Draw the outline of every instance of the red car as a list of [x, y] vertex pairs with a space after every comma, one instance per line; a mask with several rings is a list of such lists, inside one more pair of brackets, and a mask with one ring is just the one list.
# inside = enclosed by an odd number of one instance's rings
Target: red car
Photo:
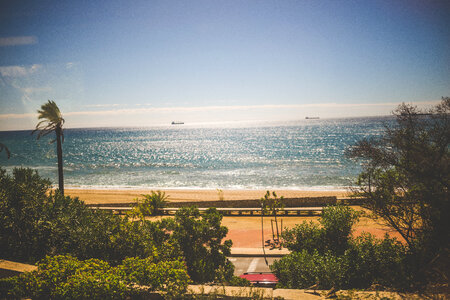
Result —
[[260, 287], [274, 287], [278, 283], [278, 279], [273, 273], [269, 272], [248, 272], [239, 276], [239, 277], [244, 278], [248, 280], [252, 283], [252, 285]]

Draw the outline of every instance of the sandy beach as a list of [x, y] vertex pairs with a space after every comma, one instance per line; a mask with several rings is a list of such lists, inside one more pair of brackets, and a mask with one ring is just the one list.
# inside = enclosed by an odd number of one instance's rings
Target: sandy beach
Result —
[[[78, 197], [87, 204], [125, 203], [130, 202], [134, 202], [134, 198], [142, 198], [142, 194], [147, 194], [151, 193], [151, 190], [101, 190], [79, 189], [66, 189], [65, 194], [69, 196]], [[163, 189], [167, 196], [169, 201], [198, 201], [219, 200], [219, 192], [216, 190], [197, 190], [169, 189], [165, 190]], [[288, 198], [331, 196], [344, 197], [348, 196], [348, 192], [344, 191], [313, 191], [291, 190], [275, 190], [278, 196], [283, 196]], [[223, 190], [223, 200], [240, 200], [259, 199], [265, 195], [266, 191], [264, 190]]]

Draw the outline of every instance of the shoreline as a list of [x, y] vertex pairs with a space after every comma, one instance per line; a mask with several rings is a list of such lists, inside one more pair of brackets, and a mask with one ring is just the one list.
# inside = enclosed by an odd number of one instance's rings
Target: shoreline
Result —
[[[71, 188], [64, 191], [67, 196], [78, 197], [87, 204], [123, 203], [134, 202], [136, 198], [142, 198], [142, 194], [150, 194], [152, 190], [148, 189], [131, 190], [127, 189], [75, 189]], [[179, 202], [186, 201], [214, 201], [221, 200], [218, 190], [214, 189], [158, 189], [165, 192], [168, 197], [167, 201], [175, 201]], [[336, 190], [322, 191], [298, 190], [290, 190], [276, 189], [271, 191], [275, 191], [278, 197], [284, 196], [284, 198], [320, 197], [325, 196], [348, 197], [349, 191]], [[223, 200], [248, 200], [259, 199], [265, 196], [266, 190], [261, 189], [253, 190], [223, 189]]]

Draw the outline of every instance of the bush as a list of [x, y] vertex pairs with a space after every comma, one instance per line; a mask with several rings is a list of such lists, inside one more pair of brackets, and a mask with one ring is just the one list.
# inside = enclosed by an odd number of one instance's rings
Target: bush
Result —
[[326, 248], [335, 253], [342, 254], [348, 247], [348, 245], [351, 238], [352, 228], [354, 224], [358, 221], [359, 215], [355, 210], [347, 206], [340, 205], [326, 207], [323, 212], [319, 223], [323, 226], [323, 237]]
[[370, 233], [351, 241], [350, 247], [342, 254], [336, 254], [329, 250], [322, 254], [317, 251], [311, 251], [304, 250], [292, 253], [275, 262], [271, 268], [279, 279], [279, 286], [286, 288], [306, 288], [318, 282], [321, 289], [329, 289], [333, 287], [340, 289], [357, 288], [368, 288], [373, 284], [402, 289], [408, 287], [408, 277], [405, 268], [406, 251], [403, 245], [387, 236], [383, 239], [375, 239]]
[[305, 249], [307, 252], [311, 253], [316, 250], [322, 253], [325, 251], [325, 244], [323, 239], [324, 233], [324, 229], [320, 227], [318, 223], [304, 221], [300, 224], [297, 224], [294, 228], [290, 229], [285, 229], [282, 233], [283, 243], [285, 247], [292, 251], [300, 252]]
[[48, 192], [50, 188], [50, 182], [39, 177], [37, 172], [27, 169], [14, 169], [12, 178], [4, 170], [0, 169], [0, 195], [2, 196], [0, 204], [0, 247], [2, 258], [33, 263], [49, 255], [69, 254], [80, 259], [96, 258], [105, 261], [114, 266], [119, 264], [128, 257], [139, 257], [143, 259], [150, 256], [154, 261], [156, 252], [160, 262], [178, 260], [183, 257], [191, 277], [196, 282], [225, 282], [232, 279], [234, 267], [225, 256], [230, 255], [231, 240], [222, 242], [229, 230], [221, 225], [222, 215], [214, 209], [210, 209], [201, 216], [197, 208], [183, 208], [178, 211], [174, 219], [166, 218], [156, 222], [151, 222], [142, 218], [136, 221], [99, 210], [92, 210], [77, 198], [64, 197], [59, 193]]
[[201, 216], [198, 209], [194, 207], [182, 208], [178, 210], [172, 223], [168, 225], [168, 229], [173, 230], [173, 238], [179, 246], [182, 252], [186, 262], [189, 275], [194, 282], [200, 283], [216, 281], [223, 282], [231, 279], [234, 271], [234, 267], [226, 256], [230, 254], [232, 242], [231, 240], [222, 241], [228, 233], [228, 229], [220, 224], [223, 216], [214, 208], [210, 208]]
[[322, 254], [328, 251], [341, 254], [349, 247], [349, 241], [351, 237], [351, 231], [352, 227], [358, 219], [358, 213], [348, 206], [339, 205], [335, 206], [329, 206], [324, 209], [322, 216], [318, 224], [313, 222], [308, 223], [305, 221], [292, 229], [285, 230], [282, 234], [284, 244], [290, 251], [298, 251], [307, 250], [308, 252], [317, 251]]
[[107, 298], [114, 299], [122, 299], [132, 291], [126, 284], [106, 262], [95, 259], [91, 259], [86, 261], [80, 261], [70, 256], [56, 256], [54, 257], [46, 257], [38, 266], [38, 270], [33, 272], [25, 273], [17, 277], [14, 289], [9, 292], [10, 296], [20, 298], [29, 297], [35, 299], [46, 299], [50, 298], [57, 299], [103, 299]]
[[349, 271], [348, 273], [349, 266], [344, 256], [337, 256], [329, 251], [320, 255], [318, 251], [309, 252], [304, 250], [300, 252], [294, 252], [273, 263], [271, 268], [279, 280], [279, 286], [285, 288], [306, 288], [314, 284], [318, 284], [318, 289], [328, 289], [332, 287], [338, 288], [347, 286]]
[[112, 267], [106, 262], [96, 259], [81, 261], [71, 256], [56, 256], [54, 257], [46, 257], [38, 266], [38, 270], [29, 273], [25, 273], [15, 278], [4, 281], [9, 289], [6, 295], [5, 290], [3, 296], [14, 297], [30, 297], [34, 299], [120, 299], [141, 294], [146, 291], [153, 291], [157, 290], [165, 292], [170, 297], [176, 297], [182, 295], [186, 290], [189, 280], [185, 266], [181, 261], [151, 261], [155, 258], [142, 259], [132, 258], [125, 260], [123, 265]]
[[124, 260], [122, 264], [117, 267], [118, 272], [123, 275], [127, 283], [132, 283], [147, 287], [149, 291], [157, 290], [166, 292], [169, 296], [173, 297], [181, 295], [185, 292], [190, 279], [187, 273], [186, 267], [183, 262], [178, 260], [172, 261], [158, 261], [153, 257], [149, 257], [144, 259], [134, 258], [128, 258]]
[[345, 254], [350, 263], [350, 271], [353, 275], [350, 279], [349, 285], [353, 287], [360, 287], [364, 288], [368, 287], [367, 283], [373, 283], [388, 287], [393, 287], [401, 289], [406, 288], [408, 284], [407, 253], [407, 248], [395, 239], [391, 238], [386, 234], [383, 239], [377, 239], [372, 235], [364, 232], [362, 235], [352, 240], [350, 249], [347, 250]]
[[225, 282], [225, 285], [229, 286], [233, 286], [248, 287], [252, 286], [251, 282], [248, 280], [244, 278], [242, 278], [238, 276], [234, 276], [227, 282]]
[[[151, 255], [156, 248], [168, 246], [169, 234], [163, 230], [161, 222], [153, 222], [146, 221], [141, 223], [131, 222], [126, 218], [122, 218], [109, 212], [89, 209], [84, 203], [77, 198], [65, 197], [58, 193], [48, 192], [51, 186], [49, 181], [41, 178], [36, 171], [29, 169], [13, 169], [13, 176], [8, 176], [4, 170], [0, 168], [0, 193], [1, 197], [0, 208], [0, 252], [3, 258], [18, 261], [34, 263], [48, 255], [53, 255], [69, 253], [81, 259], [94, 258], [105, 260], [113, 264], [117, 264], [127, 257], [139, 256], [144, 257]], [[175, 247], [170, 247], [165, 251], [160, 252], [170, 255], [178, 256]]]
[[320, 288], [327, 289], [332, 287], [339, 288], [368, 288], [373, 284], [379, 284], [387, 287], [402, 288], [407, 288], [411, 272], [407, 267], [407, 249], [401, 243], [387, 235], [382, 239], [376, 239], [372, 234], [364, 234], [356, 238], [352, 238], [351, 233], [353, 224], [358, 220], [358, 214], [353, 209], [343, 206], [332, 206], [325, 209], [319, 224], [304, 222], [290, 230], [286, 230], [283, 234], [287, 247], [294, 252], [273, 263], [271, 268], [279, 279], [279, 285], [288, 288], [306, 288], [311, 285], [318, 283]]

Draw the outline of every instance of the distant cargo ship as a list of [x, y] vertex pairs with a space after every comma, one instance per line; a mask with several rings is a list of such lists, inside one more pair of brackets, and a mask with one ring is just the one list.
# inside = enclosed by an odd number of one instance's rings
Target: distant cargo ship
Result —
[[305, 117], [305, 119], [321, 119], [318, 117], [307, 117], [309, 116]]
[[183, 122], [178, 122], [172, 121], [172, 123], [170, 124], [175, 125], [181, 125], [185, 123]]

